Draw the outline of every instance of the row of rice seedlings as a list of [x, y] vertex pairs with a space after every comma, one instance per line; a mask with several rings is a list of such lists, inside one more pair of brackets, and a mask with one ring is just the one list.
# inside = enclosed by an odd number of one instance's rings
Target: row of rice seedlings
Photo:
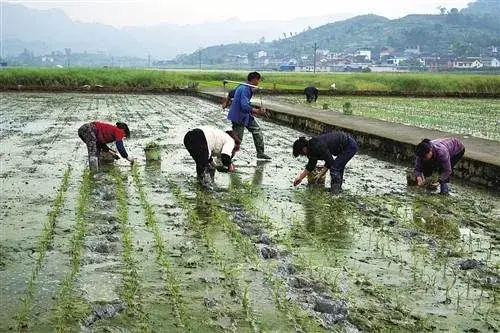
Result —
[[65, 200], [64, 196], [69, 186], [69, 180], [72, 170], [71, 166], [69, 166], [64, 173], [60, 186], [59, 186], [56, 199], [52, 203], [50, 212], [48, 214], [48, 218], [42, 229], [37, 246], [37, 251], [38, 255], [35, 262], [30, 279], [28, 283], [22, 305], [18, 310], [15, 316], [16, 326], [19, 328], [28, 327], [28, 317], [30, 313], [34, 299], [34, 293], [37, 283], [37, 278], [47, 251], [52, 244], [57, 217], [58, 217], [60, 213]]
[[179, 326], [189, 330], [189, 318], [188, 318], [185, 304], [183, 300], [177, 275], [172, 264], [166, 256], [165, 242], [160, 232], [153, 207], [148, 201], [140, 176], [138, 167], [135, 164], [132, 168], [132, 176], [136, 190], [139, 195], [140, 202], [146, 216], [146, 224], [153, 235], [156, 250], [157, 254], [156, 259], [158, 263], [163, 271], [166, 282], [166, 287], [171, 297], [173, 309], [175, 315]]
[[[277, 308], [286, 315], [289, 320], [293, 322], [295, 326], [300, 328], [305, 331], [314, 331], [321, 330], [319, 321], [312, 319], [304, 309], [287, 297], [288, 286], [282, 277], [278, 276], [270, 265], [265, 265], [259, 257], [256, 251], [256, 247], [249, 238], [243, 236], [236, 224], [232, 220], [228, 215], [228, 213], [221, 208], [214, 199], [212, 206], [214, 210], [213, 214], [215, 218], [231, 236], [231, 240], [237, 248], [241, 249], [247, 260], [254, 264], [256, 268], [263, 272], [272, 289], [275, 303]], [[245, 209], [247, 208], [255, 210], [250, 198], [254, 198], [256, 193], [252, 196], [244, 196], [241, 192], [236, 190], [239, 187], [231, 186], [230, 191], [232, 198], [232, 202], [239, 202]], [[268, 216], [261, 221], [265, 224], [271, 223]]]
[[70, 271], [61, 284], [55, 311], [56, 332], [65, 332], [69, 331], [69, 327], [74, 321], [83, 317], [88, 311], [88, 306], [81, 300], [76, 297], [73, 289], [75, 280], [79, 270], [83, 242], [86, 232], [87, 221], [85, 216], [87, 212], [92, 184], [92, 175], [87, 167], [84, 171], [78, 193], [77, 204], [75, 215], [75, 221], [76, 223], [70, 249], [71, 257], [71, 267]]
[[123, 178], [118, 168], [113, 168], [112, 173], [116, 187], [116, 194], [118, 218], [120, 222], [120, 226], [122, 233], [123, 257], [125, 265], [125, 271], [123, 275], [123, 297], [127, 305], [126, 310], [129, 315], [137, 317], [137, 323], [141, 331], [149, 331], [147, 315], [144, 311], [142, 304], [141, 285], [136, 262], [132, 255], [134, 252], [132, 232], [128, 219], [127, 193]]
[[[431, 288], [430, 292], [435, 294], [439, 274], [432, 266], [433, 259], [427, 246], [423, 244], [417, 244], [414, 239], [410, 243], [410, 269], [414, 282], [420, 282], [428, 292], [429, 285]], [[446, 263], [443, 270], [444, 273], [443, 280], [444, 299], [443, 303], [448, 304], [452, 302], [451, 296], [456, 293], [456, 309], [459, 310], [463, 300], [464, 291], [457, 290], [454, 294], [453, 291], [457, 277], [453, 273], [453, 278], [451, 282], [448, 279], [446, 273], [449, 267]], [[292, 251], [298, 266], [313, 268], [313, 270], [308, 269], [310, 275], [317, 277], [328, 285], [331, 280], [332, 275], [329, 275], [330, 279], [326, 279], [322, 276], [316, 273], [315, 269], [320, 266], [307, 258]], [[393, 255], [391, 248], [391, 242], [386, 236], [382, 236], [383, 240], [377, 230], [376, 235], [375, 250], [379, 252], [385, 258], [390, 259]], [[321, 238], [307, 236], [313, 236], [309, 233], [305, 232], [300, 234], [301, 239], [310, 240], [312, 244], [320, 245], [317, 249], [322, 250], [322, 254], [328, 257], [328, 244], [322, 244]], [[400, 311], [408, 312], [408, 310], [401, 307], [401, 294], [397, 292], [395, 301], [396, 303], [396, 308]], [[415, 325], [425, 325], [426, 317], [419, 317]], [[468, 245], [471, 246], [470, 234], [465, 240], [468, 238]], [[381, 231], [383, 235], [387, 230], [382, 227]], [[286, 238], [279, 241], [286, 245]], [[470, 281], [467, 281], [467, 289], [470, 288]], [[377, 284], [374, 280], [371, 284], [375, 285]], [[408, 220], [407, 215], [402, 218]], [[403, 263], [401, 255], [399, 260]], [[337, 282], [338, 276], [333, 280]], [[381, 286], [379, 290], [386, 289]], [[469, 249], [468, 253], [472, 253], [471, 249]], [[387, 265], [390, 266], [391, 262], [390, 260]], [[249, 197], [243, 195], [244, 199]], [[390, 214], [395, 216], [400, 214]], [[454, 269], [450, 270], [455, 273]], [[427, 272], [430, 268], [431, 272]]]
[[[350, 271], [344, 264], [345, 260], [339, 257], [337, 253], [332, 249], [330, 244], [323, 239], [301, 229], [300, 238], [305, 241], [322, 255], [322, 261], [318, 262], [306, 254], [299, 250], [293, 245], [291, 237], [287, 236], [282, 233], [280, 234], [279, 243], [285, 247], [287, 251], [293, 255], [294, 267], [300, 269], [314, 280], [323, 284], [332, 294], [341, 296], [350, 302], [355, 302], [350, 299], [348, 292], [348, 284], [346, 278], [347, 275], [353, 275], [358, 273]], [[255, 193], [252, 184], [242, 183], [239, 186], [231, 188], [231, 194], [233, 199], [244, 206], [248, 211], [260, 220], [266, 219], [268, 215], [257, 209], [254, 203], [256, 196], [254, 195], [250, 196], [249, 193]], [[282, 288], [284, 292], [288, 287], [281, 281], [272, 281], [272, 283], [277, 283], [276, 289]], [[323, 267], [325, 261], [332, 261], [336, 267]], [[266, 225], [274, 226], [279, 225], [276, 221], [266, 221]], [[294, 217], [292, 223], [294, 225], [301, 225], [301, 221]], [[351, 215], [352, 210], [347, 210], [350, 212], [345, 212], [344, 219]]]
[[[268, 230], [272, 231], [279, 237], [278, 242], [285, 247], [287, 251], [293, 255], [296, 266], [306, 272], [314, 279], [325, 283], [336, 290], [339, 274], [333, 267], [326, 267], [314, 264], [308, 256], [302, 251], [298, 251], [290, 236], [284, 233], [280, 233], [274, 229], [274, 226], [279, 225], [276, 221], [272, 221], [267, 213], [261, 210], [258, 210], [255, 204], [255, 198], [259, 197], [263, 192], [251, 184], [243, 182], [236, 186], [231, 186], [231, 196], [249, 212], [253, 215], [266, 226]], [[310, 246], [321, 253], [324, 260], [332, 263], [336, 266], [340, 265], [343, 261], [338, 255], [324, 239], [315, 236], [309, 232], [300, 228], [301, 230], [297, 231], [302, 239]], [[303, 225], [295, 215], [292, 219], [292, 225], [297, 226]]]
[[[180, 207], [186, 212], [188, 219], [194, 230], [201, 238], [213, 261], [224, 275], [228, 285], [231, 289], [240, 299], [245, 314], [246, 320], [255, 333], [261, 331], [257, 323], [258, 319], [248, 296], [248, 284], [242, 288], [240, 285], [240, 280], [238, 276], [241, 269], [241, 264], [234, 262], [228, 261], [226, 255], [216, 248], [213, 237], [206, 228], [203, 228], [201, 220], [209, 218], [200, 216], [198, 212], [190, 205], [186, 196], [182, 194], [178, 185], [169, 180], [169, 186], [177, 201]], [[213, 202], [210, 202], [207, 196], [203, 196], [210, 208], [210, 212], [213, 216], [214, 211]], [[219, 224], [221, 222], [214, 215], [215, 223]], [[200, 190], [199, 194], [202, 194]]]

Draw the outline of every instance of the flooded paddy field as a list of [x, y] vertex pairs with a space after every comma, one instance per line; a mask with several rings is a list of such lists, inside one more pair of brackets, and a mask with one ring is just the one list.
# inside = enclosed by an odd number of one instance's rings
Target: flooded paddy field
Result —
[[[230, 129], [220, 106], [193, 97], [170, 95], [42, 94], [0, 93], [1, 222], [0, 249], [0, 331], [58, 332], [316, 332], [459, 331], [478, 332], [499, 330], [499, 253], [500, 205], [498, 195], [452, 182], [452, 196], [445, 197], [406, 186], [406, 168], [360, 153], [347, 165], [343, 196], [332, 197], [325, 190], [291, 186], [293, 179], [307, 161], [292, 158], [291, 145], [301, 132], [261, 120], [267, 152], [273, 159], [268, 162], [257, 161], [251, 135], [246, 131], [241, 151], [235, 156], [236, 173], [217, 173], [212, 191], [196, 184], [195, 165], [181, 142], [187, 130], [203, 124]], [[126, 141], [127, 150], [139, 160], [133, 168], [123, 159], [91, 175], [86, 168], [86, 148], [77, 135], [78, 126], [93, 120], [128, 122], [133, 137]], [[152, 139], [162, 146], [162, 163], [146, 164], [143, 149]]]

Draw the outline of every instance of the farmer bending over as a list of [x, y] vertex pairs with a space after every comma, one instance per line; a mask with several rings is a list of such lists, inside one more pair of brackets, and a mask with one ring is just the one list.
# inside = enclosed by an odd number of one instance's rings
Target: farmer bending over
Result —
[[232, 172], [236, 169], [232, 163], [232, 159], [235, 153], [239, 150], [241, 141], [234, 131], [226, 131], [207, 126], [202, 126], [188, 131], [184, 137], [184, 144], [196, 164], [196, 168], [197, 178], [199, 182], [204, 183], [205, 177], [205, 173], [209, 174], [212, 181], [214, 180], [216, 165], [212, 157], [220, 159], [227, 172]]
[[429, 177], [435, 170], [441, 174], [438, 179], [440, 186], [440, 194], [449, 194], [449, 183], [453, 168], [456, 164], [463, 156], [465, 152], [465, 147], [461, 140], [457, 138], [444, 138], [434, 140], [424, 139], [417, 145], [416, 152], [416, 157], [414, 169], [418, 187], [424, 185], [425, 177]]
[[111, 124], [96, 121], [96, 122], [87, 123], [81, 126], [78, 130], [78, 134], [82, 141], [87, 145], [89, 165], [90, 169], [95, 172], [98, 170], [99, 156], [101, 151], [112, 153], [116, 160], [119, 158], [107, 145], [107, 143], [115, 142], [116, 147], [120, 155], [131, 163], [134, 163], [135, 159], [127, 153], [123, 143], [123, 138], [125, 137], [130, 138], [130, 131], [126, 123], [118, 122], [117, 121], [116, 126]]
[[[318, 179], [324, 176], [327, 170], [330, 170], [331, 182], [330, 192], [333, 194], [339, 194], [341, 191], [345, 166], [356, 153], [358, 149], [358, 144], [355, 139], [348, 134], [343, 132], [329, 132], [308, 140], [304, 137], [301, 137], [293, 143], [293, 156], [296, 157], [300, 155], [308, 157], [308, 162], [305, 168], [294, 180], [294, 186], [299, 185], [305, 177], [315, 169], [318, 160], [325, 160], [325, 165], [318, 173], [316, 177]], [[332, 156], [336, 156], [335, 160]]]
[[308, 103], [316, 102], [317, 100], [319, 91], [318, 90], [315, 86], [311, 85], [304, 89], [304, 94], [306, 95], [306, 99]]

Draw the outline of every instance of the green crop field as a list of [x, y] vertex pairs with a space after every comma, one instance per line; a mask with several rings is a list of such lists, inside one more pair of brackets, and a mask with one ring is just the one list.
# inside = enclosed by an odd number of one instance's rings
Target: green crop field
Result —
[[[353, 73], [349, 74], [327, 73], [298, 73], [262, 72], [262, 88], [267, 89], [289, 89], [301, 91], [306, 85], [313, 84], [320, 89], [329, 89], [334, 82], [338, 91], [355, 92], [369, 91], [382, 93], [419, 94], [446, 94], [453, 93], [482, 94], [493, 94], [500, 95], [500, 75], [459, 74], [387, 73]], [[35, 68], [8, 68], [0, 70], [0, 88], [15, 87], [19, 85], [48, 89], [73, 89], [87, 85], [120, 88], [164, 89], [171, 88], [184, 88], [190, 85], [195, 85], [199, 87], [221, 87], [223, 80], [245, 81], [247, 72], [229, 71], [225, 72], [215, 71], [177, 71], [134, 69], [116, 69], [112, 68], [98, 69], [77, 68], [73, 69]]]
[[[343, 112], [343, 106], [347, 103], [351, 103], [351, 112], [356, 115], [425, 128], [438, 130], [500, 141], [500, 99], [471, 99], [449, 98], [412, 98], [390, 97], [346, 96], [320, 96], [317, 102], [310, 105], [314, 108], [319, 109], [323, 112]], [[289, 95], [274, 98], [291, 103], [307, 104], [303, 96], [293, 96]]]

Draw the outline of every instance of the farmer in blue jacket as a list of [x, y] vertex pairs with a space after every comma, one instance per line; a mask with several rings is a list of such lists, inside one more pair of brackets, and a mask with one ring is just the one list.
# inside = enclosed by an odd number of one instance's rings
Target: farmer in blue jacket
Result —
[[449, 194], [449, 183], [453, 168], [463, 156], [465, 152], [465, 148], [463, 142], [457, 138], [444, 138], [434, 140], [424, 139], [417, 145], [416, 152], [415, 166], [414, 167], [418, 187], [424, 185], [425, 177], [429, 177], [435, 170], [440, 173], [438, 180], [440, 185], [440, 194]]
[[272, 159], [264, 153], [264, 141], [260, 126], [254, 117], [254, 115], [265, 115], [266, 109], [262, 107], [252, 107], [250, 101], [253, 94], [253, 89], [257, 87], [262, 76], [257, 72], [249, 72], [247, 79], [248, 84], [240, 84], [234, 92], [234, 96], [228, 114], [227, 119], [231, 121], [233, 130], [236, 132], [241, 140], [243, 139], [244, 129], [247, 128], [252, 134], [257, 153], [257, 159]]

